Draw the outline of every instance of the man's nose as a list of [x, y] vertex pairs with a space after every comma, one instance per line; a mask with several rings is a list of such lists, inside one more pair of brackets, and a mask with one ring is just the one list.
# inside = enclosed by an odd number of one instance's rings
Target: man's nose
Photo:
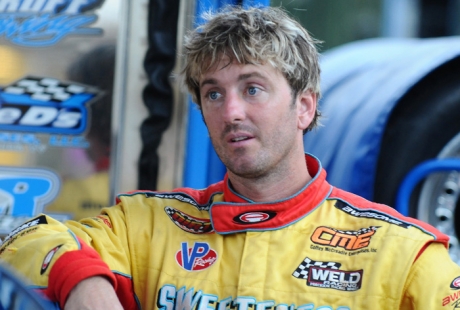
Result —
[[243, 98], [239, 94], [234, 92], [229, 92], [226, 97], [223, 108], [223, 118], [226, 123], [231, 123], [240, 122], [244, 120], [246, 113], [246, 105]]

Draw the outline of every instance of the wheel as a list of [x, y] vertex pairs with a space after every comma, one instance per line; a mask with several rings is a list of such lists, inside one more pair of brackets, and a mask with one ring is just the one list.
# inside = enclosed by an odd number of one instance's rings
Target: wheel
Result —
[[[382, 140], [377, 167], [374, 191], [374, 201], [394, 206], [397, 192], [402, 181], [407, 173], [422, 161], [439, 157], [460, 157], [460, 142], [457, 137], [460, 132], [460, 76], [457, 72], [460, 68], [460, 57], [445, 64], [421, 80], [398, 102], [389, 119]], [[417, 217], [433, 225], [443, 232], [451, 236], [452, 246], [450, 253], [454, 260], [460, 263], [460, 249], [456, 246], [460, 223], [460, 210], [456, 212], [459, 202], [458, 195], [460, 186], [458, 172], [432, 175], [415, 188], [410, 201], [410, 216]], [[442, 199], [448, 199], [451, 207], [447, 207], [447, 200]]]
[[[439, 173], [433, 174], [427, 177], [422, 184], [417, 206], [417, 218], [422, 220], [431, 224], [450, 237], [450, 255], [454, 261], [460, 264], [460, 246], [458, 241], [460, 221], [460, 202], [459, 198], [460, 192], [460, 171], [453, 171], [446, 173]], [[443, 148], [437, 158], [460, 158], [460, 132]]]

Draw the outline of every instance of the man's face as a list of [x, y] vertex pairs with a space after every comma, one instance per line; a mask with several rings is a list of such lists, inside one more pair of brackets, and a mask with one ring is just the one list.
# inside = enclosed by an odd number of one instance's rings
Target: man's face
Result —
[[293, 160], [298, 160], [299, 147], [303, 157], [302, 130], [306, 121], [299, 114], [305, 109], [298, 98], [294, 101], [288, 82], [282, 74], [269, 65], [245, 65], [234, 63], [227, 66], [228, 62], [225, 58], [216, 66], [202, 75], [200, 79], [200, 95], [202, 112], [207, 125], [211, 140], [218, 155], [228, 169], [230, 174], [245, 178], [259, 178], [293, 168]]

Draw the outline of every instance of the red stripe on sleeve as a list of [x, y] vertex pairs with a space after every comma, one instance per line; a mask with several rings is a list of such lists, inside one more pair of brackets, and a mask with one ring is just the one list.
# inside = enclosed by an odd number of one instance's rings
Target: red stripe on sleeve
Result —
[[45, 291], [46, 296], [53, 301], [58, 301], [62, 309], [64, 307], [66, 300], [71, 290], [81, 281], [87, 278], [95, 276], [104, 276], [110, 281], [117, 291], [117, 283], [116, 278], [109, 268], [107, 264], [103, 262], [98, 253], [93, 249], [80, 240], [81, 248], [82, 249], [65, 253], [54, 263], [50, 272], [48, 288]]

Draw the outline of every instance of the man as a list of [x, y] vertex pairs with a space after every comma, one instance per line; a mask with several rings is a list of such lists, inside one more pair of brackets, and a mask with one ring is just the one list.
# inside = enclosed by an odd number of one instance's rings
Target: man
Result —
[[142, 191], [119, 195], [117, 205], [103, 210], [100, 216], [63, 225], [44, 215], [25, 225], [5, 240], [0, 257], [29, 277], [35, 286], [66, 309], [217, 309], [338, 310], [365, 309], [455, 309], [460, 303], [460, 268], [450, 260], [447, 250], [447, 237], [426, 224], [403, 216], [387, 206], [375, 204], [331, 186], [325, 180], [326, 174], [317, 159], [303, 152], [303, 133], [316, 125], [318, 120], [319, 72], [315, 42], [301, 26], [276, 8], [246, 9], [228, 8], [210, 19], [207, 24], [190, 34], [185, 45], [186, 66], [184, 70], [186, 84], [200, 107], [215, 149], [229, 170], [224, 180], [201, 190], [183, 188], [168, 192]]

